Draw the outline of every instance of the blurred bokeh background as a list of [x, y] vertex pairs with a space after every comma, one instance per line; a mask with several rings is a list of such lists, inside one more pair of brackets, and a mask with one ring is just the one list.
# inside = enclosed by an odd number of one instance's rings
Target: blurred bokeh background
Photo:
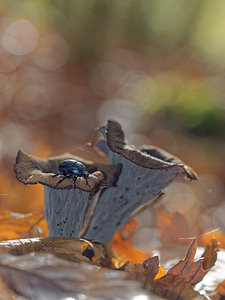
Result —
[[[141, 249], [148, 251], [168, 243], [203, 234], [209, 230], [218, 229], [225, 232], [225, 220], [224, 216], [225, 204], [225, 172], [224, 168], [225, 144], [225, 2], [221, 0], [214, 1], [206, 0], [116, 0], [112, 1], [100, 0], [69, 0], [65, 1], [55, 0], [4, 1], [0, 0], [0, 186], [0, 212], [7, 210], [23, 213], [43, 210], [43, 195], [41, 186], [25, 186], [16, 181], [13, 168], [18, 149], [43, 157], [69, 152], [91, 159], [95, 157], [89, 142], [94, 142], [96, 138], [95, 128], [105, 123], [108, 118], [113, 118], [121, 122], [125, 130], [128, 142], [137, 146], [144, 144], [154, 144], [176, 155], [193, 167], [200, 177], [200, 181], [189, 184], [179, 178], [167, 188], [167, 192], [160, 205], [154, 210], [144, 212], [139, 221], [139, 231], [133, 237], [133, 243]], [[170, 238], [160, 228], [166, 219], [176, 219]]]

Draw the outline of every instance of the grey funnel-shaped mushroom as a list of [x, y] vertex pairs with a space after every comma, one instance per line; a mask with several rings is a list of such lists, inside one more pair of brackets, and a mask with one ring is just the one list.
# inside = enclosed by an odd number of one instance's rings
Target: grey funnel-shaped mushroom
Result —
[[114, 233], [118, 231], [123, 224], [127, 222], [129, 218], [136, 209], [150, 200], [154, 201], [155, 197], [161, 194], [167, 185], [179, 174], [181, 174], [190, 180], [197, 179], [195, 172], [189, 167], [184, 165], [181, 160], [158, 148], [147, 146], [140, 150], [136, 149], [132, 146], [127, 146], [124, 140], [124, 134], [119, 123], [111, 120], [109, 120], [106, 127], [105, 125], [98, 130], [104, 135], [104, 140], [99, 141], [97, 145], [101, 151], [102, 151], [108, 156], [110, 165], [122, 164], [122, 168], [118, 179], [116, 185], [107, 189], [103, 189], [93, 213], [92, 217], [86, 230], [82, 237], [89, 239], [94, 239], [104, 244], [113, 237]]
[[[106, 244], [137, 209], [145, 205], [154, 201], [156, 197], [160, 195], [167, 185], [179, 174], [191, 180], [197, 178], [195, 172], [189, 167], [183, 164], [181, 160], [158, 148], [151, 146], [146, 146], [139, 150], [133, 147], [125, 145], [124, 134], [119, 123], [115, 121], [109, 120], [106, 126], [101, 127], [99, 130], [103, 135], [103, 139], [97, 143], [97, 147], [108, 156], [109, 161], [109, 165], [96, 164], [73, 156], [69, 154], [44, 160], [19, 152], [17, 158], [17, 162], [15, 166], [15, 171], [18, 179], [26, 184], [31, 183], [40, 183], [45, 185], [44, 191], [45, 201], [45, 216], [49, 226], [49, 236], [65, 236], [80, 237], [90, 240], [96, 241], [102, 244]], [[57, 176], [54, 177], [60, 162], [67, 158], [73, 158], [83, 163], [91, 174], [88, 179], [88, 187], [84, 178], [77, 178], [75, 184], [75, 189], [73, 189], [72, 179], [68, 178], [63, 181], [57, 186]]]

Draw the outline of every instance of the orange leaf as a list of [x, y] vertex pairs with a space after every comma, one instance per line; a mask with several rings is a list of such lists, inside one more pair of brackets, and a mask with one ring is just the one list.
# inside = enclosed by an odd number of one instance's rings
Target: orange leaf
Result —
[[26, 188], [19, 182], [14, 178], [12, 178], [12, 175], [6, 171], [0, 173], [0, 192], [7, 195], [2, 199], [6, 199], [6, 203], [1, 203], [0, 208], [0, 213], [6, 209], [13, 211], [16, 211], [21, 213], [25, 213], [33, 211], [37, 211], [42, 210], [44, 205], [43, 196], [43, 186], [40, 185], [26, 186]]
[[159, 270], [155, 278], [155, 280], [156, 280], [164, 276], [165, 274], [166, 276], [166, 272], [161, 265], [160, 267], [159, 265]]
[[138, 263], [142, 262], [151, 256], [151, 255], [134, 248], [131, 241], [131, 237], [135, 231], [135, 230], [137, 226], [137, 222], [133, 219], [132, 219], [125, 224], [114, 236], [112, 246], [115, 253], [117, 257], [118, 257], [124, 261], [129, 261], [133, 263]]
[[46, 236], [48, 231], [46, 222], [43, 219], [43, 214], [38, 212], [34, 213], [25, 214], [25, 215], [6, 211], [0, 215], [0, 240], [6, 240], [26, 237], [45, 236]]

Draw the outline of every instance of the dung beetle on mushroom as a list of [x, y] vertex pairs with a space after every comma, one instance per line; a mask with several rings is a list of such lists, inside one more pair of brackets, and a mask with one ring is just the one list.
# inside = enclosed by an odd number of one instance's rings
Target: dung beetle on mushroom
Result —
[[87, 186], [88, 184], [87, 178], [89, 177], [89, 174], [87, 170], [86, 169], [85, 165], [80, 162], [77, 161], [72, 159], [68, 159], [61, 162], [58, 167], [59, 173], [54, 175], [55, 176], [59, 175], [63, 175], [63, 178], [59, 180], [59, 181], [56, 186], [57, 186], [66, 178], [73, 178], [73, 186], [75, 189], [75, 181], [77, 177], [83, 177], [86, 181]]

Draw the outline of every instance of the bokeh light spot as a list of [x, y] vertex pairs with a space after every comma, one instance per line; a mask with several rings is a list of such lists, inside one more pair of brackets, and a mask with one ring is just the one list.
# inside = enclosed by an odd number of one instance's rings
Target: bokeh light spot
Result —
[[199, 205], [195, 195], [191, 187], [184, 183], [178, 182], [172, 182], [167, 188], [166, 193], [163, 199], [163, 202], [165, 206], [169, 212], [173, 213], [177, 212], [186, 216], [192, 216], [193, 219], [198, 213]]
[[149, 300], [149, 297], [147, 295], [141, 294], [136, 296], [135, 296], [131, 299], [134, 300]]
[[135, 233], [132, 239], [132, 244], [133, 242], [134, 246], [141, 250], [145, 252], [150, 252], [161, 247], [162, 245], [162, 244], [159, 238], [158, 234], [156, 230], [152, 228], [142, 228]]
[[23, 20], [18, 20], [12, 23], [7, 27], [3, 33], [2, 38], [2, 46], [6, 51], [15, 55], [24, 55], [30, 52], [37, 44], [39, 34], [35, 26], [31, 21], [21, 19]]
[[37, 66], [45, 70], [49, 71], [53, 71], [59, 68], [65, 64], [68, 58], [68, 55], [69, 51], [68, 46], [64, 39], [59, 35], [55, 34], [50, 34], [45, 36], [41, 37], [35, 56], [34, 61]]

